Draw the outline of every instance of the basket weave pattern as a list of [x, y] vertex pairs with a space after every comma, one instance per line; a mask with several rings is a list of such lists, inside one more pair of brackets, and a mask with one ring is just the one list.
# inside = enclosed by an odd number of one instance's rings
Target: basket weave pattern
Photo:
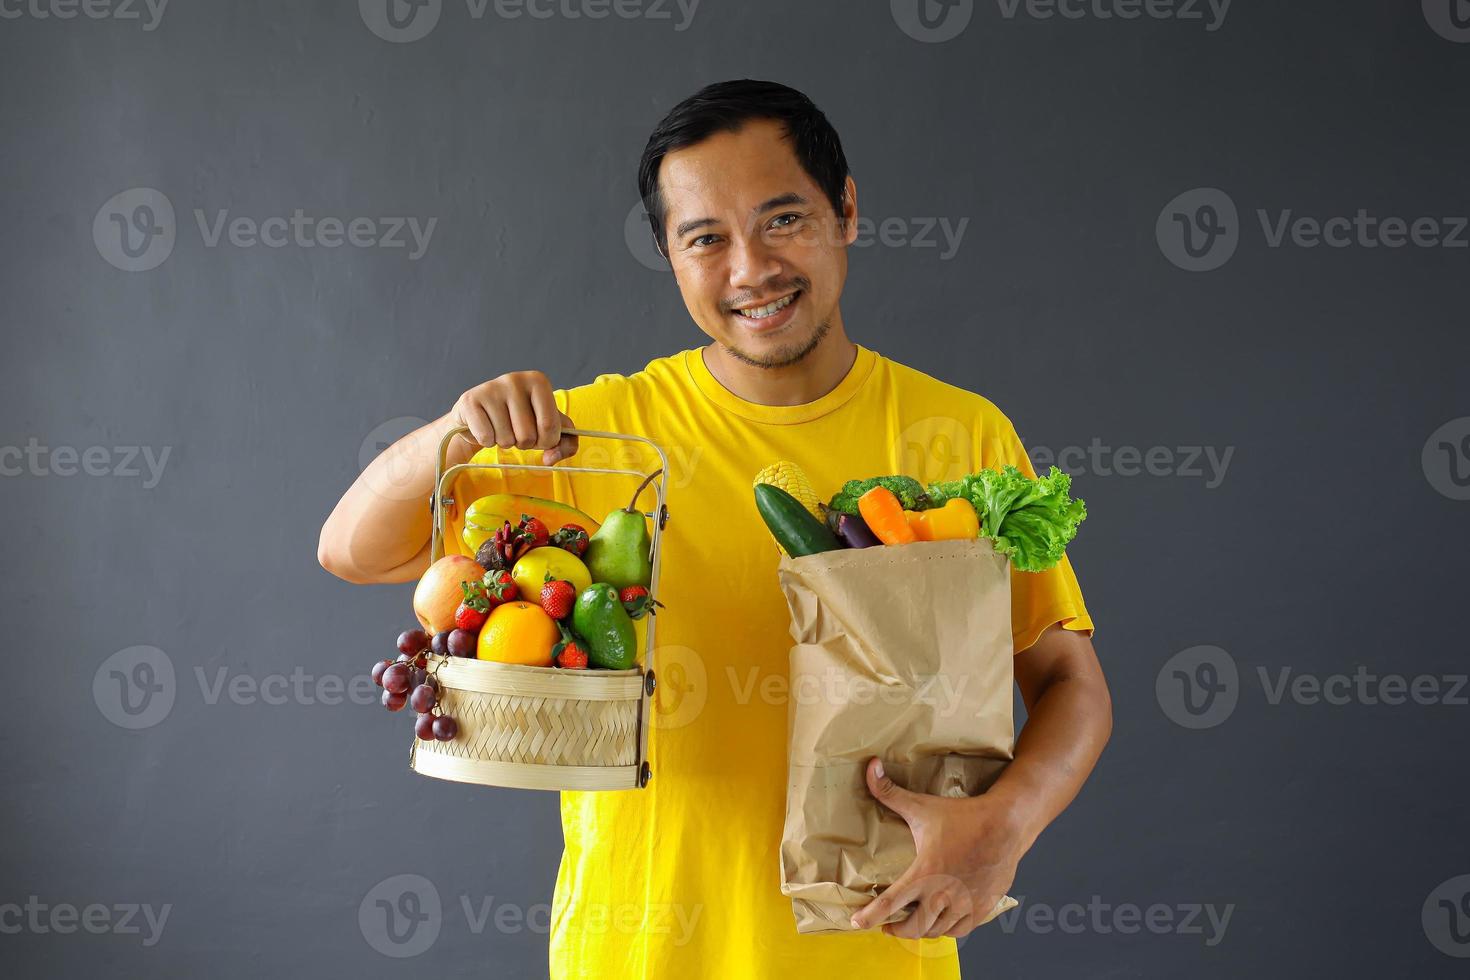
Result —
[[594, 700], [459, 690], [444, 686], [439, 697], [443, 712], [457, 719], [459, 735], [449, 742], [419, 742], [416, 751], [470, 760], [568, 766], [627, 766], [637, 763], [639, 700]]

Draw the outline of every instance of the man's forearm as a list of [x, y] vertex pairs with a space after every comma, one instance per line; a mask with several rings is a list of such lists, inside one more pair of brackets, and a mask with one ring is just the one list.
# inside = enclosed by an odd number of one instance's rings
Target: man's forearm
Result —
[[[1017, 819], [1017, 829], [1028, 849], [1044, 829], [1071, 803], [1092, 771], [1110, 735], [1112, 725], [1110, 696], [1088, 637], [1055, 628], [1017, 658], [1017, 677], [1028, 702], [1028, 717], [1016, 745], [1014, 759], [986, 795], [1007, 803]], [[1036, 661], [1026, 662], [1034, 653]]]

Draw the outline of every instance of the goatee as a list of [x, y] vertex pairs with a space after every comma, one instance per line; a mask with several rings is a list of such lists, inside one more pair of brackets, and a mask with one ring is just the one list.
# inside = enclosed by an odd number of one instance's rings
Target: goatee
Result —
[[828, 333], [830, 328], [830, 320], [824, 320], [804, 343], [780, 348], [764, 358], [753, 357], [738, 349], [722, 343], [722, 348], [733, 358], [745, 364], [756, 367], [770, 369], [784, 368], [799, 362], [807, 356], [818, 346]]

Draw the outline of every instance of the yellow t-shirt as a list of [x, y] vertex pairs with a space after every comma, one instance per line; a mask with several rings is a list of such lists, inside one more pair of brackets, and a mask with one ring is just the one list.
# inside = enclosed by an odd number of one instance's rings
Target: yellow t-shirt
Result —
[[[720, 385], [696, 348], [655, 360], [632, 376], [604, 375], [581, 387], [556, 392], [557, 402], [579, 428], [643, 435], [661, 444], [669, 456], [667, 499], [670, 517], [662, 539], [655, 660], [658, 682], [649, 754], [654, 777], [644, 790], [562, 793], [561, 808], [565, 849], [556, 880], [551, 920], [550, 973], [553, 978], [686, 978], [709, 976], [735, 980], [805, 977], [957, 979], [960, 971], [954, 939], [903, 941], [881, 933], [797, 935], [788, 898], [781, 895], [779, 851], [785, 803], [788, 613], [776, 576], [778, 554], [754, 506], [751, 487], [754, 474], [770, 461], [791, 460], [806, 470], [819, 496], [827, 498], [847, 479], [901, 472], [928, 482], [1009, 463], [1035, 474], [1011, 423], [991, 402], [859, 346], [853, 367], [832, 391], [807, 405], [767, 406], [745, 401]], [[1065, 562], [1045, 574], [1013, 573], [1013, 629], [1017, 651], [1025, 649], [1050, 624], [1091, 632], [1092, 626], [1071, 565]], [[598, 520], [627, 503], [638, 481], [633, 477], [501, 470], [510, 488], [569, 501]], [[585, 438], [570, 465], [654, 470], [657, 457], [640, 444]], [[645, 512], [654, 510], [651, 490], [638, 500]], [[503, 459], [538, 463], [527, 455], [508, 451]], [[476, 493], [494, 490], [478, 476]]]

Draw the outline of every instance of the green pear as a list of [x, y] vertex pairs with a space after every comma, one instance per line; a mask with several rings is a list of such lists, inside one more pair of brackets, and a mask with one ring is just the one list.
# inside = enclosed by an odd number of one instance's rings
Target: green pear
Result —
[[646, 518], [636, 507], [638, 495], [657, 472], [650, 475], [638, 489], [628, 507], [615, 510], [607, 516], [596, 533], [590, 536], [588, 547], [583, 559], [591, 574], [594, 582], [606, 582], [620, 589], [635, 585], [649, 587], [652, 573], [650, 553], [651, 543]]

